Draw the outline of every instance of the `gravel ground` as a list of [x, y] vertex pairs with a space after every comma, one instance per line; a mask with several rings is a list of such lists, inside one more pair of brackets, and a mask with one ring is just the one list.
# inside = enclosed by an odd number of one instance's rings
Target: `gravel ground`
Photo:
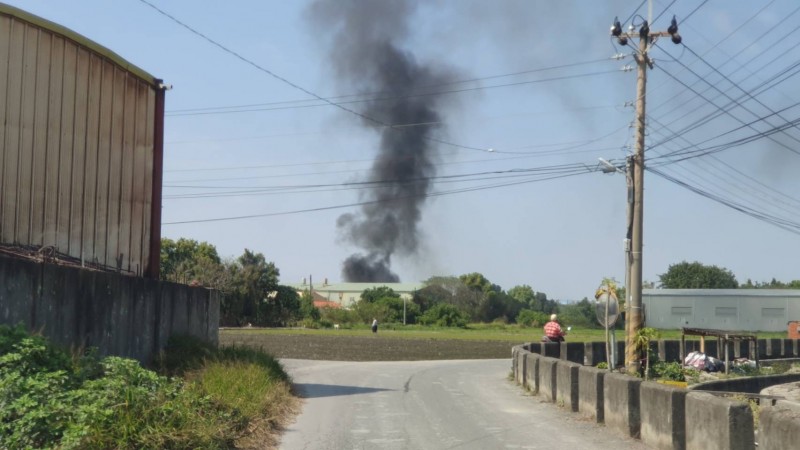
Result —
[[520, 342], [455, 340], [415, 339], [401, 339], [381, 337], [381, 335], [347, 336], [280, 335], [272, 334], [237, 334], [220, 331], [220, 345], [244, 345], [260, 348], [278, 358], [343, 361], [398, 361], [511, 358], [511, 348]]

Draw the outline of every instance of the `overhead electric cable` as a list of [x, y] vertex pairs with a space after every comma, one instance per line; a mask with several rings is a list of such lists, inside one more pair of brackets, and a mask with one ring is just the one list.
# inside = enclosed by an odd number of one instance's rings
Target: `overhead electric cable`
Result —
[[[349, 108], [329, 100], [281, 76], [232, 50], [202, 33], [146, 0], [138, 0], [143, 3], [182, 27], [243, 62], [272, 77], [294, 88], [330, 105], [356, 116], [368, 122], [383, 126], [391, 126], [382, 121]], [[444, 145], [475, 151], [485, 152], [487, 148], [482, 148], [464, 145], [432, 137], [425, 137], [424, 139]], [[402, 132], [402, 128], [397, 131]]]

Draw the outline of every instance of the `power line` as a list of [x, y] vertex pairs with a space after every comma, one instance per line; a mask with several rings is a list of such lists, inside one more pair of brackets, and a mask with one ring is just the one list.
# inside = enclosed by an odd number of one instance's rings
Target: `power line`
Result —
[[585, 169], [566, 174], [555, 175], [547, 178], [543, 178], [490, 185], [446, 191], [427, 193], [422, 195], [404, 196], [400, 196], [389, 199], [385, 199], [322, 207], [280, 212], [216, 218], [191, 220], [168, 222], [162, 222], [162, 225], [171, 225], [241, 220], [299, 214], [346, 208], [374, 204], [391, 203], [397, 201], [403, 201], [412, 198], [425, 198], [436, 197], [461, 193], [492, 189], [544, 181], [569, 177], [585, 173], [589, 173], [596, 170], [585, 168]]
[[[300, 91], [332, 106], [356, 116], [370, 123], [394, 129], [403, 132], [403, 130], [394, 128], [389, 124], [377, 119], [354, 110], [325, 98], [281, 76], [232, 50], [197, 30], [146, 0], [138, 0], [142, 3], [148, 6], [177, 24], [222, 50], [250, 66]], [[424, 139], [444, 145], [467, 150], [486, 152], [486, 148], [482, 148], [464, 145], [432, 137], [426, 136]]]
[[742, 205], [738, 203], [707, 192], [664, 173], [655, 168], [647, 167], [647, 171], [698, 194], [756, 219], [775, 226], [795, 234], [800, 235], [800, 223], [795, 222], [762, 212]]
[[[236, 105], [168, 110], [166, 114], [172, 116], [178, 116], [182, 113], [194, 113], [233, 109], [257, 108], [280, 105], [288, 105], [286, 108], [330, 105], [328, 103], [309, 105], [304, 105], [291, 106], [295, 104], [317, 101], [309, 98], [304, 100], [293, 100]], [[454, 81], [421, 87], [421, 89], [430, 89], [491, 79], [501, 78], [573, 67], [607, 61], [610, 59], [608, 58], [559, 65], [505, 74], [488, 76], [484, 77]], [[403, 96], [397, 96], [391, 92], [384, 91], [380, 92], [341, 95], [325, 97], [331, 101], [357, 97], [372, 97], [348, 102], [337, 102], [341, 103], [355, 103], [359, 102], [387, 100], [381, 97], [393, 96], [387, 99], [410, 98], [414, 96], [447, 94], [452, 92], [447, 90], [443, 92], [435, 91], [413, 92]], [[512, 86], [517, 84], [502, 84], [490, 86], [473, 88], [474, 89], [486, 89], [498, 87]], [[533, 80], [528, 82], [522, 82], [519, 84], [533, 83], [550, 80]]]

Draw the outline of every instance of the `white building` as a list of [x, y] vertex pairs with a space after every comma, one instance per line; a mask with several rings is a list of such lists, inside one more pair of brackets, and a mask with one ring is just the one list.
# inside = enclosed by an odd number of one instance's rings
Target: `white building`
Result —
[[339, 303], [342, 307], [349, 308], [359, 301], [363, 292], [367, 289], [382, 287], [387, 287], [391, 289], [401, 297], [407, 300], [411, 300], [416, 290], [418, 290], [424, 287], [424, 283], [328, 283], [327, 279], [320, 283], [313, 283], [313, 285], [306, 282], [288, 285], [301, 292], [312, 289], [316, 298], [323, 298], [328, 301]]

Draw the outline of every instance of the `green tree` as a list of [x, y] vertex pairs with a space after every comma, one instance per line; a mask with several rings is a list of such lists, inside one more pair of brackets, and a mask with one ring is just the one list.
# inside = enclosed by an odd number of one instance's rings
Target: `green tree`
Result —
[[741, 288], [752, 289], [800, 289], [800, 280], [793, 280], [789, 282], [783, 282], [776, 280], [774, 277], [771, 281], [767, 282], [759, 282], [753, 283], [749, 278], [745, 283], [740, 286]]
[[160, 279], [165, 280], [186, 283], [195, 282], [210, 287], [217, 288], [226, 284], [225, 268], [214, 245], [204, 242], [200, 242], [191, 239], [181, 238], [176, 241], [168, 238], [162, 238], [161, 242], [160, 265]]
[[426, 311], [431, 308], [439, 304], [448, 304], [453, 306], [460, 310], [465, 315], [473, 317], [479, 316], [484, 297], [481, 284], [473, 284], [473, 288], [469, 287], [461, 278], [449, 276], [447, 277], [433, 277], [425, 282], [425, 287], [417, 292], [414, 300], [419, 302], [422, 311]]
[[300, 299], [300, 306], [298, 314], [299, 318], [305, 318], [309, 319], [314, 322], [320, 321], [321, 315], [321, 311], [313, 305], [313, 295], [307, 290], [305, 290], [302, 295]]
[[544, 325], [549, 319], [548, 314], [540, 311], [536, 311], [528, 309], [523, 309], [525, 310], [520, 311], [516, 318], [516, 323], [521, 326], [528, 327], [540, 327]]
[[535, 309], [533, 307], [536, 301], [536, 294], [531, 286], [527, 285], [519, 285], [513, 287], [507, 291], [507, 294], [516, 300], [524, 304], [529, 308]]
[[442, 303], [433, 307], [424, 313], [420, 318], [420, 323], [428, 325], [434, 325], [446, 327], [465, 327], [469, 321], [469, 317], [464, 314], [460, 309], [452, 305]]
[[375, 287], [366, 289], [362, 292], [360, 300], [369, 303], [374, 303], [378, 300], [384, 298], [400, 298], [400, 294], [397, 293], [390, 288], [386, 286]]
[[559, 321], [564, 324], [572, 326], [576, 326], [596, 328], [599, 326], [596, 319], [595, 304], [584, 297], [580, 302], [569, 304], [563, 304], [560, 306]]
[[249, 323], [261, 325], [270, 324], [269, 308], [264, 308], [263, 305], [268, 304], [272, 293], [278, 291], [278, 283], [279, 271], [273, 262], [267, 262], [263, 254], [246, 249], [243, 253], [230, 268], [232, 276], [232, 289], [230, 294], [226, 295], [221, 306], [221, 314], [225, 322], [238, 325]]
[[732, 289], [738, 287], [738, 283], [732, 272], [727, 269], [714, 266], [704, 265], [698, 262], [689, 263], [684, 261], [681, 263], [670, 265], [666, 273], [659, 275], [661, 288], [670, 289]]

